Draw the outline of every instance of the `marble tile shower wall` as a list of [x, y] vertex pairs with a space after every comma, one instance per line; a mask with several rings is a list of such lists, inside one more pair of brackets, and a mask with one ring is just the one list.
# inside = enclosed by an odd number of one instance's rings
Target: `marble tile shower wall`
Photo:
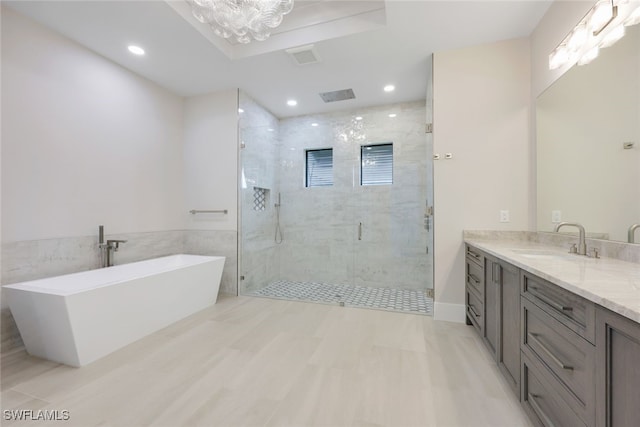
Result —
[[[280, 190], [282, 194], [281, 223], [285, 238], [280, 247], [280, 280], [307, 281], [425, 290], [430, 261], [425, 254], [428, 235], [422, 224], [428, 183], [428, 149], [424, 131], [425, 115], [424, 101], [383, 106], [355, 111], [292, 118], [280, 121]], [[360, 186], [360, 147], [364, 145], [393, 142], [393, 185]], [[305, 188], [305, 150], [333, 148], [333, 186]], [[362, 239], [358, 240], [358, 230], [362, 222]]]
[[[242, 111], [240, 115], [240, 137], [244, 147], [241, 151], [241, 175], [240, 196], [242, 218], [240, 231], [241, 237], [242, 269], [243, 280], [239, 282], [240, 293], [247, 293], [267, 285], [278, 277], [279, 253], [274, 238], [276, 223], [276, 210], [274, 206], [278, 197], [278, 170], [279, 163], [278, 120], [266, 110], [241, 91], [239, 105]], [[261, 193], [254, 190], [257, 188], [264, 189], [265, 198], [264, 209], [260, 209], [254, 202], [255, 195]]]

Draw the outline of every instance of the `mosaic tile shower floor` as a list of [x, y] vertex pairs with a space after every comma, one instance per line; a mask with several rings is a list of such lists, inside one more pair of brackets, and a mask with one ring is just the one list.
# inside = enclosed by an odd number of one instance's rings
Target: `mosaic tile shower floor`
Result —
[[278, 280], [255, 292], [250, 295], [272, 298], [332, 304], [342, 304], [346, 306], [405, 312], [426, 315], [433, 315], [433, 300], [422, 291], [344, 285], [337, 285], [313, 282], [300, 282], [284, 280]]

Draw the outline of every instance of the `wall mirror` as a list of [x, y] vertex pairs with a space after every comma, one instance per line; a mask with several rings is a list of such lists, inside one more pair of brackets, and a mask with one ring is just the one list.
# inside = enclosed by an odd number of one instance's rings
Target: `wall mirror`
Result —
[[[598, 58], [585, 66], [573, 66], [537, 99], [536, 109], [537, 137], [537, 217], [538, 231], [553, 231], [555, 223], [562, 221], [578, 222], [585, 226], [589, 237], [627, 242], [630, 225], [640, 224], [640, 24], [626, 28], [627, 35], [611, 47], [601, 50]], [[640, 228], [635, 233], [635, 242], [640, 244]]]

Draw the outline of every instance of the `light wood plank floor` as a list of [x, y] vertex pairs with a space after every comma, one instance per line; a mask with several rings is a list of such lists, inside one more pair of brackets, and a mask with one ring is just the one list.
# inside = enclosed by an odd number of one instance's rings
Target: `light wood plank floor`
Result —
[[[469, 326], [437, 321], [425, 316], [334, 306], [247, 297], [220, 298], [216, 305], [124, 348], [88, 366], [77, 369], [31, 357], [23, 351], [2, 355], [2, 409], [69, 410], [70, 420], [49, 423], [58, 426], [171, 426], [509, 426], [531, 426], [480, 341]], [[28, 426], [46, 426], [44, 421], [16, 422], [3, 420], [3, 425]]]

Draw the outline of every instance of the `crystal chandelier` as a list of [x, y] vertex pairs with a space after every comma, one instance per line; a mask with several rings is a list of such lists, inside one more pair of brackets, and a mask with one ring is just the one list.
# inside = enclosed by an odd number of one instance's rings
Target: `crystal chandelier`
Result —
[[253, 39], [259, 41], [265, 41], [270, 35], [272, 30], [280, 25], [284, 16], [293, 10], [294, 0], [186, 0], [191, 6], [194, 17], [204, 24], [210, 25], [215, 34], [226, 39], [232, 38], [243, 44], [249, 43]]

